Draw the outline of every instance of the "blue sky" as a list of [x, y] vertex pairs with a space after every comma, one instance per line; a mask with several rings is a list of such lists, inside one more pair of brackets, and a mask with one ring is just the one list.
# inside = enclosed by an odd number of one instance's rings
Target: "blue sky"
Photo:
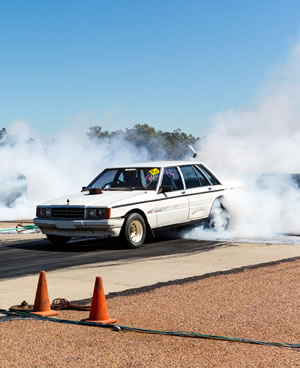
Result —
[[147, 123], [158, 129], [171, 130], [178, 128], [201, 137], [209, 127], [210, 118], [215, 114], [231, 108], [241, 108], [255, 101], [257, 91], [267, 78], [273, 66], [284, 62], [294, 44], [299, 41], [300, 21], [300, 1], [288, 0], [197, 0], [125, 0], [86, 0], [18, 1], [0, 2], [0, 127], [8, 127], [15, 119], [24, 119], [42, 136], [55, 136], [63, 127], [81, 124], [86, 126], [99, 125], [108, 130], [124, 129], [138, 123]]

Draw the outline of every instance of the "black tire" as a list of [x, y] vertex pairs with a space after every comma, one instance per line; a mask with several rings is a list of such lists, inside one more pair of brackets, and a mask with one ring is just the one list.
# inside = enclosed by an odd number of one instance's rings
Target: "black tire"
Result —
[[136, 213], [130, 213], [125, 219], [125, 221], [122, 229], [122, 233], [121, 235], [126, 244], [127, 248], [134, 248], [134, 249], [138, 248], [144, 243], [146, 236], [147, 231], [145, 222], [143, 218], [140, 214]]
[[213, 204], [210, 213], [207, 225], [208, 228], [217, 231], [224, 231], [228, 229], [230, 221], [230, 216], [228, 211], [220, 200], [216, 200]]
[[46, 234], [47, 238], [52, 245], [58, 246], [66, 244], [71, 238], [71, 237], [64, 236], [52, 235]]

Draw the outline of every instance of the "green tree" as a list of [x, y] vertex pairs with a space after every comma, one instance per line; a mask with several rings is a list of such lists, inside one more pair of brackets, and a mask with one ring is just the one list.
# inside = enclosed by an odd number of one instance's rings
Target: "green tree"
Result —
[[128, 128], [124, 131], [122, 130], [118, 130], [114, 132], [102, 131], [101, 126], [94, 126], [90, 128], [89, 137], [98, 139], [120, 137], [132, 144], [138, 149], [142, 148], [147, 150], [151, 160], [163, 159], [183, 159], [189, 151], [188, 144], [194, 144], [199, 138], [195, 137], [190, 134], [189, 135], [181, 131], [181, 129], [177, 129], [172, 132], [166, 132], [159, 130], [157, 131], [152, 127], [147, 124], [137, 124], [132, 128]]
[[0, 143], [4, 141], [5, 140], [7, 136], [7, 132], [5, 128], [2, 128], [0, 131]]
[[108, 131], [102, 131], [102, 127], [98, 126], [93, 126], [88, 129], [90, 130], [87, 134], [91, 139], [98, 138], [98, 139], [105, 138], [109, 138], [110, 136], [110, 132]]

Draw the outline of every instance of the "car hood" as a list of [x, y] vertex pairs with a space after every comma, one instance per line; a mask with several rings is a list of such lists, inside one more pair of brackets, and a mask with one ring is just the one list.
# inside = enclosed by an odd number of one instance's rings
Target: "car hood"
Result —
[[114, 205], [130, 204], [135, 202], [144, 200], [143, 197], [147, 198], [151, 197], [157, 193], [153, 191], [104, 191], [100, 194], [94, 194], [92, 195], [87, 192], [83, 192], [75, 194], [70, 195], [66, 195], [43, 203], [43, 205], [65, 205], [69, 204], [71, 206], [93, 206], [108, 207]]

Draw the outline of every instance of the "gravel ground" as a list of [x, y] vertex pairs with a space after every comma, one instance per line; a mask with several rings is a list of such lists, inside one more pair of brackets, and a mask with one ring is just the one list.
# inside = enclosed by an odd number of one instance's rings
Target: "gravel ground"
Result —
[[[110, 318], [117, 318], [119, 324], [141, 328], [167, 330], [193, 331], [201, 333], [268, 341], [300, 343], [300, 288], [299, 284], [300, 272], [300, 259], [260, 268], [249, 269], [236, 273], [214, 276], [191, 282], [183, 282], [179, 285], [161, 287], [152, 291], [126, 296], [120, 296], [107, 299]], [[115, 332], [108, 329], [62, 324], [40, 321], [19, 320], [21, 321], [1, 322], [0, 327], [0, 340], [1, 344], [0, 367], [70, 367], [231, 367], [300, 367], [300, 351], [284, 348], [192, 338], [152, 335], [130, 332]], [[70, 311], [62, 311], [59, 318], [78, 320], [88, 316], [88, 312]]]

